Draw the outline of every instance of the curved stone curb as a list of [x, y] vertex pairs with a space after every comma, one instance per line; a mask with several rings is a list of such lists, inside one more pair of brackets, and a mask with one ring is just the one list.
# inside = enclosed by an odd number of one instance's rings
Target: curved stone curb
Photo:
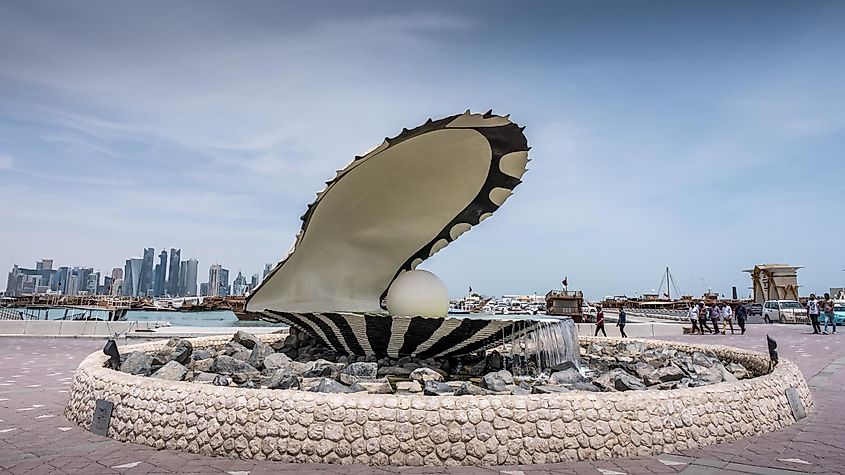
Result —
[[[65, 413], [68, 419], [86, 429], [90, 426], [96, 398], [114, 402], [108, 436], [120, 441], [202, 454], [247, 459], [266, 459], [290, 462], [389, 465], [485, 465], [546, 463], [647, 455], [685, 450], [778, 430], [795, 422], [784, 391], [795, 387], [807, 412], [812, 412], [814, 402], [802, 374], [794, 363], [784, 359], [771, 374], [731, 383], [676, 390], [598, 393], [582, 392], [519, 396], [422, 396], [323, 394], [300, 391], [233, 388], [134, 376], [101, 367], [107, 356], [97, 352], [85, 358], [75, 373]], [[711, 350], [725, 360], [738, 362], [759, 373], [768, 365], [765, 355], [724, 346], [696, 345], [649, 340], [582, 337], [581, 341], [627, 342], [640, 341], [649, 346], [667, 346], [686, 351]], [[219, 346], [230, 340], [229, 336], [192, 339], [194, 348]], [[152, 351], [165, 345], [163, 341], [122, 347], [122, 351]], [[286, 335], [270, 334], [258, 337], [268, 342]]]

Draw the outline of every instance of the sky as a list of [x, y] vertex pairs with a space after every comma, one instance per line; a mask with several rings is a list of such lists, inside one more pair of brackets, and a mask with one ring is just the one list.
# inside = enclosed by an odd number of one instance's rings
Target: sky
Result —
[[181, 247], [183, 258], [199, 258], [201, 281], [212, 262], [249, 276], [281, 258], [292, 243], [307, 205], [339, 167], [403, 129], [467, 110], [507, 114], [526, 129], [533, 161], [513, 197], [492, 217], [420, 266], [443, 278], [454, 297], [466, 293], [468, 286], [483, 294], [542, 293], [559, 286], [563, 277], [591, 298], [651, 291], [669, 266], [681, 293], [748, 291], [751, 279], [741, 271], [759, 263], [798, 264], [802, 294], [844, 285], [845, 119], [845, 2], [715, 1], [463, 2], [3, 1], [0, 7], [0, 270], [52, 257], [57, 265], [90, 266], [107, 273], [147, 247]]

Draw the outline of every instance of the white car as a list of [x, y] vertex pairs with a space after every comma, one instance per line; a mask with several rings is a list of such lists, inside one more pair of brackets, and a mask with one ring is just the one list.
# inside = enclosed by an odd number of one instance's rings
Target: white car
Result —
[[763, 317], [766, 322], [793, 323], [809, 323], [807, 311], [798, 301], [792, 300], [771, 300], [764, 303], [763, 310]]

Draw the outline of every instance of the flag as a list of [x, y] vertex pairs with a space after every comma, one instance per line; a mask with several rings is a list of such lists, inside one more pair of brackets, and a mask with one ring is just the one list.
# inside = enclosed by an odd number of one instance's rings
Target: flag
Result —
[[468, 293], [472, 293], [473, 289], [472, 290], [471, 284], [468, 288]]
[[565, 277], [562, 282], [563, 287], [568, 287], [568, 279], [569, 278]]

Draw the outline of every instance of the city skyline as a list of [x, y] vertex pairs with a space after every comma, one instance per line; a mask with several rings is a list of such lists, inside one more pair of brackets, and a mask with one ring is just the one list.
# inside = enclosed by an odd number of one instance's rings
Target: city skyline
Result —
[[0, 7], [0, 190], [7, 232], [0, 239], [0, 269], [50, 256], [62, 261], [85, 263], [104, 272], [126, 259], [125, 249], [142, 249], [150, 243], [180, 242], [193, 253], [254, 270], [280, 259], [293, 241], [307, 204], [343, 164], [405, 128], [466, 110], [507, 113], [526, 130], [533, 162], [507, 207], [420, 266], [441, 276], [453, 296], [461, 295], [469, 284], [487, 294], [544, 292], [565, 278], [592, 298], [656, 289], [665, 266], [671, 267], [681, 292], [698, 294], [709, 288], [727, 296], [734, 285], [744, 294], [751, 282], [743, 270], [766, 262], [801, 266], [800, 283], [808, 293], [845, 285], [840, 237], [845, 231], [839, 196], [845, 191], [845, 162], [840, 157], [845, 141], [845, 62], [838, 50], [845, 41], [842, 2], [657, 2], [449, 3], [322, 2], [318, 5], [262, 3], [239, 9], [226, 2], [185, 2], [174, 5], [5, 2]]

